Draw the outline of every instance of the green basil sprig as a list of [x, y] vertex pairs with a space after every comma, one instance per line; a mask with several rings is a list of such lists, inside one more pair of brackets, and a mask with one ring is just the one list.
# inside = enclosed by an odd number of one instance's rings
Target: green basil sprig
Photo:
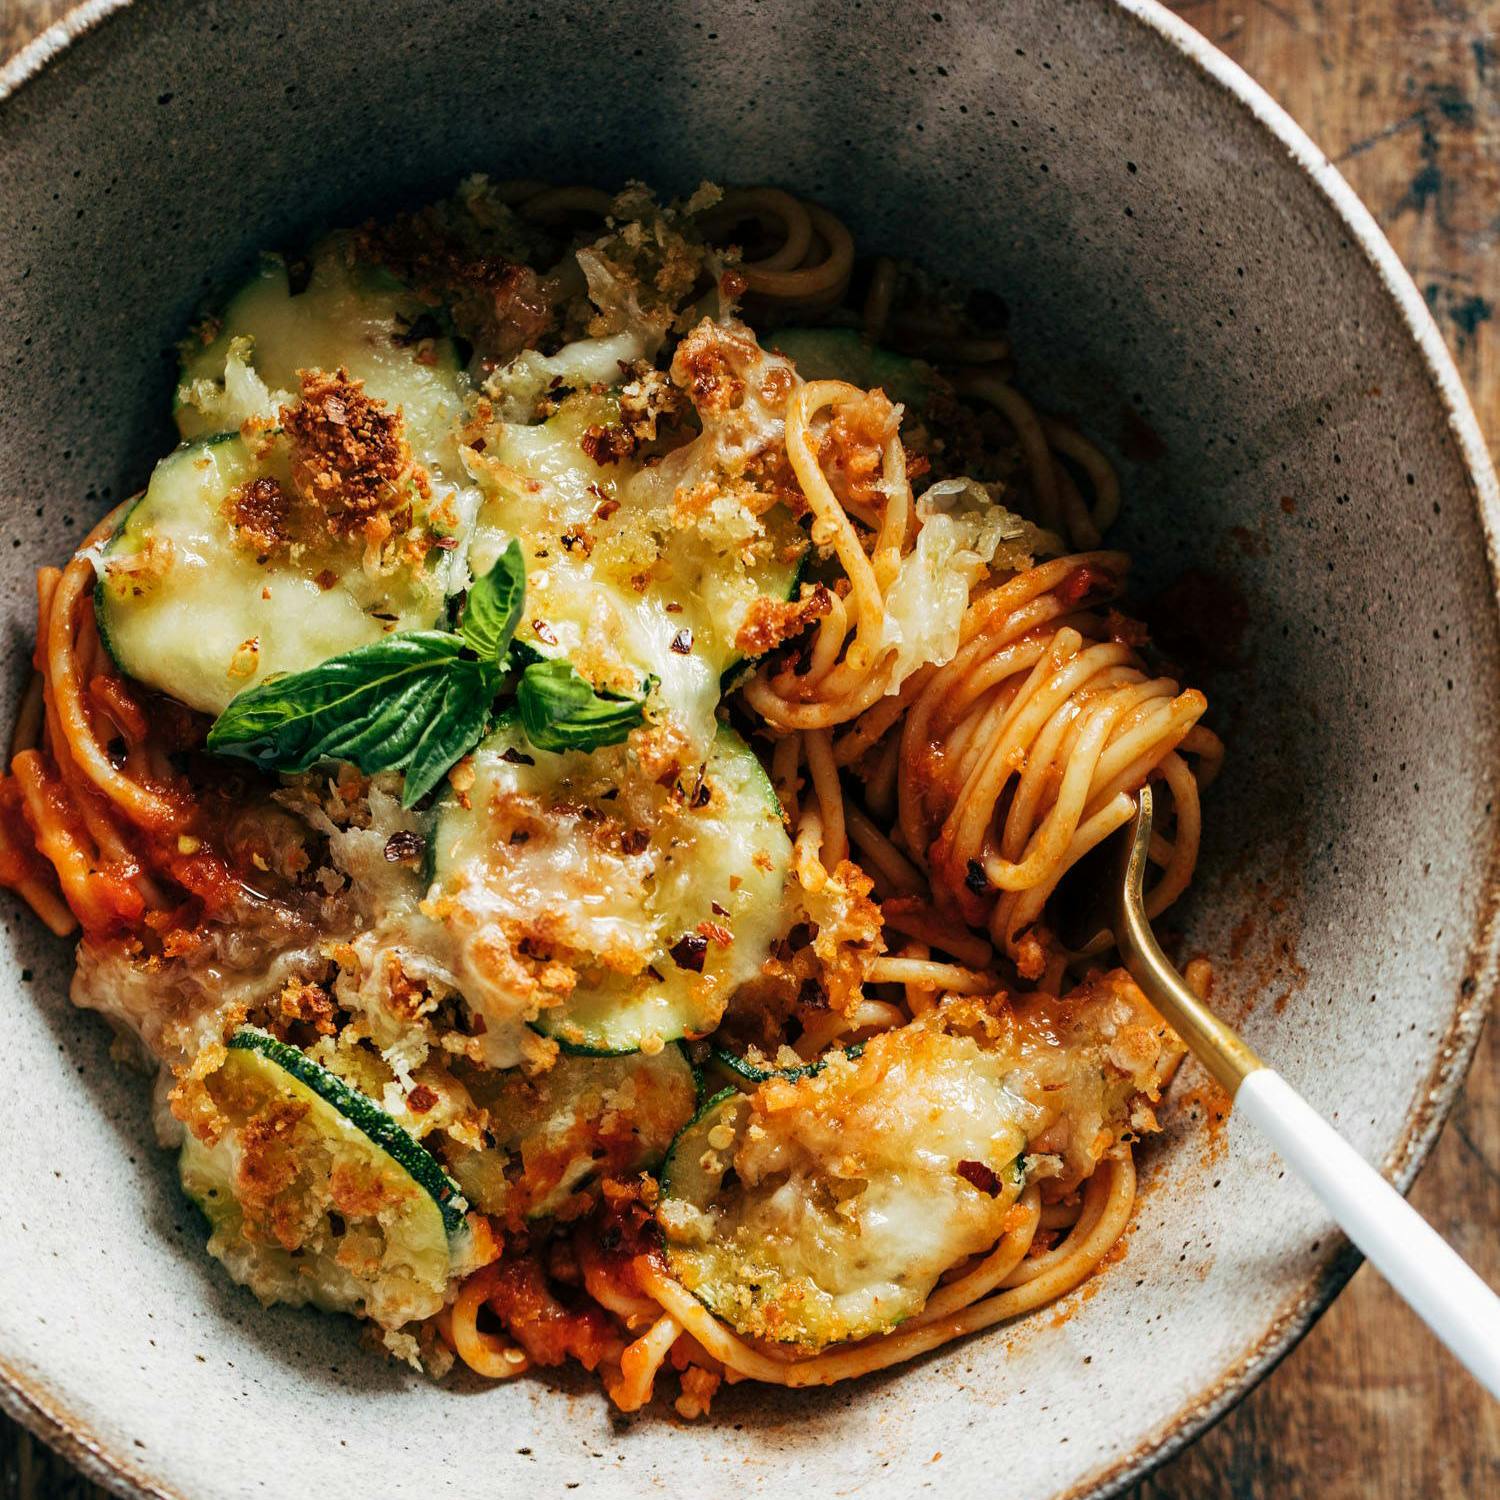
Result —
[[513, 538], [490, 571], [470, 587], [458, 629], [464, 642], [484, 662], [504, 663], [523, 611], [525, 587], [524, 562], [519, 543]]
[[266, 770], [299, 773], [322, 761], [343, 759], [367, 774], [395, 769], [404, 772], [403, 806], [410, 807], [432, 790], [455, 763], [476, 746], [490, 726], [497, 699], [512, 687], [527, 736], [541, 750], [589, 750], [619, 742], [642, 721], [650, 682], [635, 696], [599, 694], [565, 661], [540, 658], [513, 640], [524, 606], [525, 572], [520, 546], [512, 539], [491, 571], [471, 586], [457, 631], [429, 630], [398, 633], [332, 657], [304, 672], [274, 676], [238, 695], [212, 725], [206, 741], [210, 752], [245, 759]]
[[545, 751], [588, 750], [621, 741], [642, 719], [645, 700], [656, 680], [651, 677], [638, 695], [620, 695], [597, 691], [564, 659], [547, 659], [527, 665], [517, 685], [516, 704], [525, 734], [533, 745]]
[[405, 773], [403, 804], [409, 807], [434, 787], [453, 763], [474, 747], [483, 734], [504, 673], [497, 664], [464, 658], [462, 637], [441, 631], [403, 632], [332, 657], [308, 671], [272, 677], [238, 695], [211, 726], [206, 747], [213, 753], [248, 759], [267, 771], [300, 772], [323, 760], [347, 760], [363, 771], [400, 770]]

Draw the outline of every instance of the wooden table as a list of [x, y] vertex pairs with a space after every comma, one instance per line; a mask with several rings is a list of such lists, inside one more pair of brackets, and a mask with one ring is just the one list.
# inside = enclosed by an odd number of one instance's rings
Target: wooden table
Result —
[[[1381, 223], [1429, 302], [1458, 362], [1492, 442], [1500, 439], [1500, 24], [1500, 0], [1178, 0], [1175, 9], [1269, 88], [1333, 158]], [[1130, 1500], [1475, 1500], [1500, 1495], [1500, 1406], [1487, 1400], [1369, 1268], [1363, 1268], [1319, 1325], [1276, 1372], [1202, 1440], [1131, 1492]], [[1492, 1284], [1500, 1283], [1500, 1028], [1491, 1025], [1463, 1096], [1412, 1196], [1418, 1206]], [[102, 1499], [102, 1494], [24, 1432], [0, 1418], [0, 1500]], [[59, 0], [0, 0], [0, 61], [69, 6]]]

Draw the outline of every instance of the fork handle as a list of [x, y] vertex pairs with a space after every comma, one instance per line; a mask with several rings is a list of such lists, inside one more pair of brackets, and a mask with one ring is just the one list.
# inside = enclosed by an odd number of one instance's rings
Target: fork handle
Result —
[[1351, 1240], [1457, 1358], [1495, 1396], [1500, 1399], [1500, 1299], [1404, 1198], [1277, 1072], [1263, 1066], [1246, 1075], [1234, 1096], [1234, 1108], [1259, 1127], [1285, 1162], [1309, 1185]]

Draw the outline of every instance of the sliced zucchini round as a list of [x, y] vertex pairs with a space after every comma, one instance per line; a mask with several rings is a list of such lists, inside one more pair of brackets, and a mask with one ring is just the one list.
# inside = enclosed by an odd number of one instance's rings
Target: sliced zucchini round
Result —
[[738, 1054], [726, 1048], [716, 1046], [711, 1053], [711, 1063], [721, 1075], [740, 1084], [758, 1085], [774, 1078], [792, 1081], [815, 1075], [825, 1067], [832, 1056], [842, 1056], [853, 1060], [862, 1055], [864, 1043], [855, 1043], [849, 1047], [808, 1062], [787, 1066], [781, 1066], [759, 1054]]
[[366, 573], [357, 544], [337, 543], [265, 555], [240, 540], [227, 510], [243, 487], [262, 480], [291, 485], [285, 458], [273, 447], [260, 456], [238, 434], [223, 434], [181, 445], [158, 464], [145, 491], [102, 550], [94, 602], [102, 636], [122, 671], [205, 713], [219, 714], [236, 694], [272, 673], [302, 671], [335, 654], [376, 640], [391, 631], [424, 628], [436, 623], [445, 606], [444, 585], [437, 572], [420, 565], [404, 566], [385, 576]]
[[744, 1091], [731, 1085], [715, 1092], [702, 1102], [691, 1119], [671, 1144], [662, 1165], [661, 1180], [664, 1192], [674, 1199], [694, 1204], [710, 1201], [720, 1188], [730, 1165], [725, 1154], [734, 1144], [749, 1119], [750, 1099]]
[[925, 362], [907, 357], [869, 343], [854, 329], [787, 327], [768, 336], [768, 346], [791, 358], [803, 380], [837, 379], [867, 390], [879, 388], [893, 401], [903, 404], [912, 414], [920, 414], [931, 400], [936, 384], [934, 371]]
[[673, 1146], [664, 1167], [658, 1212], [672, 1271], [695, 1296], [740, 1333], [814, 1349], [887, 1330], [920, 1309], [944, 1270], [994, 1245], [1023, 1182], [1015, 1164], [1024, 1147], [1027, 1106], [1006, 1088], [1007, 1062], [965, 1037], [915, 1025], [871, 1040], [858, 1060], [836, 1055], [814, 1074], [791, 1080], [774, 1078], [747, 1095], [735, 1087], [714, 1096]]
[[436, 1159], [374, 1102], [296, 1049], [255, 1028], [242, 1028], [230, 1040], [222, 1066], [205, 1081], [214, 1110], [211, 1145], [190, 1131], [180, 1152], [179, 1172], [184, 1189], [207, 1216], [212, 1230], [208, 1248], [238, 1282], [267, 1302], [312, 1303], [329, 1310], [361, 1312], [389, 1328], [436, 1313], [451, 1278], [468, 1268], [467, 1201]]
[[723, 677], [743, 658], [736, 639], [756, 599], [786, 600], [794, 593], [809, 541], [790, 513], [779, 505], [757, 521], [758, 533], [683, 524], [654, 491], [646, 502], [633, 479], [644, 471], [634, 457], [609, 458], [608, 437], [621, 432], [618, 401], [613, 394], [589, 388], [572, 394], [547, 421], [531, 425], [499, 424], [476, 465], [484, 491], [470, 554], [470, 571], [482, 575], [512, 536], [525, 550], [528, 578], [527, 613], [517, 638], [546, 654], [565, 654], [596, 686], [631, 692], [646, 675], [657, 677], [665, 708], [703, 750], [711, 740]]
[[[332, 235], [313, 248], [305, 286], [293, 292], [287, 264], [279, 255], [262, 256], [257, 272], [229, 299], [211, 342], [186, 347], [173, 409], [179, 432], [185, 439], [238, 429], [248, 420], [275, 423], [279, 408], [299, 397], [301, 370], [347, 370], [367, 394], [402, 414], [405, 439], [430, 480], [430, 496], [420, 503], [436, 528], [466, 543], [479, 497], [462, 464], [458, 434], [470, 385], [440, 310], [430, 306], [386, 271], [358, 260], [347, 235]], [[438, 569], [451, 592], [464, 584], [462, 546], [438, 558]]]
[[[283, 257], [263, 255], [256, 272], [228, 300], [212, 341], [186, 347], [173, 411], [184, 439], [237, 428], [247, 419], [274, 416], [274, 404], [295, 399], [301, 369], [346, 370], [374, 397], [403, 411], [413, 449], [440, 450], [456, 459], [454, 427], [462, 415], [466, 382], [454, 346], [436, 312], [385, 271], [355, 261], [345, 239], [334, 235], [314, 250], [307, 285], [294, 293]], [[226, 379], [231, 363], [243, 367]]]
[[598, 1179], [654, 1168], [695, 1110], [698, 1088], [683, 1047], [669, 1044], [660, 1053], [598, 1058], [562, 1054], [548, 1071], [530, 1078], [518, 1068], [472, 1081], [469, 1093], [488, 1112], [493, 1145], [482, 1150], [450, 1152], [453, 1174], [478, 1209], [511, 1222], [553, 1216], [572, 1218], [591, 1204]]
[[673, 1273], [713, 1312], [746, 1336], [788, 1341], [812, 1349], [881, 1332], [919, 1310], [945, 1270], [995, 1245], [1034, 1156], [1063, 1191], [1076, 1187], [1122, 1134], [1150, 1125], [1150, 1107], [1183, 1055], [1182, 1045], [1124, 972], [1093, 976], [1068, 997], [1040, 996], [1012, 1005], [953, 999], [904, 1027], [870, 1038], [857, 1058], [834, 1054], [809, 1076], [768, 1078], [748, 1094], [735, 1087], [716, 1095], [675, 1142], [664, 1165], [658, 1215]]
[[[474, 785], [440, 805], [433, 837], [434, 891], [450, 923], [464, 935], [466, 997], [495, 1026], [520, 1015], [570, 1051], [602, 1054], [625, 1053], [713, 1030], [734, 990], [757, 975], [786, 920], [782, 895], [792, 852], [775, 795], [754, 753], [731, 731], [720, 728], [697, 784], [663, 786], [635, 761], [628, 744], [591, 752], [546, 753], [530, 745], [513, 719], [507, 719], [473, 756]], [[573, 979], [566, 1000], [539, 1011], [513, 976], [529, 966], [562, 966]]]

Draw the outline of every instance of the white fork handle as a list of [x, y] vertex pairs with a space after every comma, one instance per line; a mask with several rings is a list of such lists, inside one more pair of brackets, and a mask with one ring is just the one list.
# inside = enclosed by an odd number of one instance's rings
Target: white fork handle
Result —
[[1314, 1191], [1348, 1236], [1445, 1345], [1493, 1395], [1500, 1399], [1500, 1299], [1438, 1234], [1371, 1165], [1273, 1069], [1261, 1068], [1247, 1074], [1234, 1097], [1235, 1110], [1258, 1125], [1284, 1160]]

